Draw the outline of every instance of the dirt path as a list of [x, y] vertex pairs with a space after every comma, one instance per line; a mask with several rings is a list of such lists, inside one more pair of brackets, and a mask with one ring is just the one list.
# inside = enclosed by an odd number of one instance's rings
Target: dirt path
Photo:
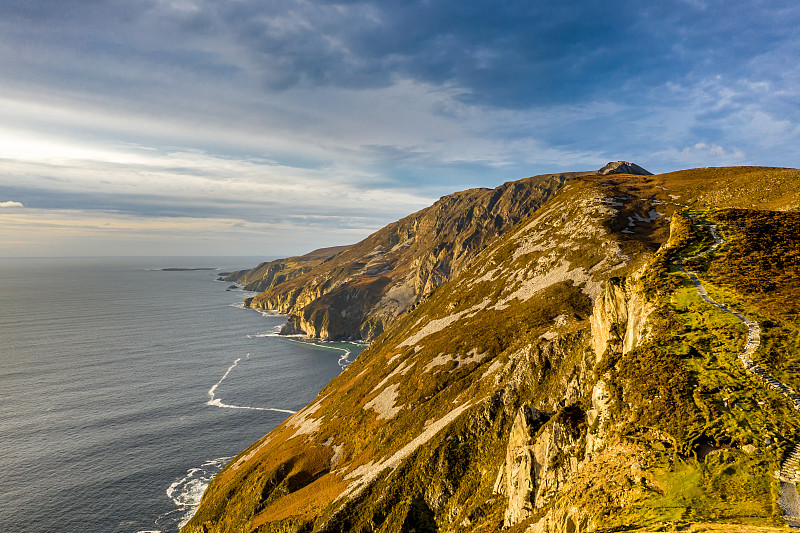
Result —
[[[719, 303], [709, 296], [706, 290], [695, 274], [683, 268], [683, 258], [679, 258], [675, 263], [677, 268], [682, 272], [687, 275], [704, 301], [736, 317], [747, 327], [748, 335], [747, 341], [743, 350], [738, 357], [745, 369], [755, 375], [765, 386], [780, 392], [790, 399], [796, 409], [800, 410], [800, 396], [790, 387], [776, 379], [760, 366], [752, 361], [752, 354], [760, 347], [761, 329], [757, 322], [748, 318], [740, 312]], [[780, 494], [778, 503], [784, 513], [784, 517], [789, 527], [800, 528], [800, 498], [797, 491], [796, 485], [800, 479], [800, 442], [792, 448], [788, 458], [781, 464], [780, 477]], [[695, 254], [685, 259], [692, 259], [702, 257], [717, 250], [725, 242], [717, 231], [716, 225], [705, 225], [715, 240], [714, 244]], [[703, 224], [691, 215], [690, 216], [695, 223]]]

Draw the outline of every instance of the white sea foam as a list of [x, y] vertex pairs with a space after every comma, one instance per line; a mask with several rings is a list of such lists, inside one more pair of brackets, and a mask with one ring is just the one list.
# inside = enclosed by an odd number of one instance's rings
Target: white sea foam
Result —
[[[177, 508], [155, 519], [156, 525], [168, 524], [172, 526], [177, 522], [177, 529], [183, 527], [195, 513], [200, 503], [201, 498], [208, 485], [232, 457], [223, 457], [207, 461], [199, 467], [189, 469], [184, 476], [174, 481], [166, 490], [166, 494], [172, 501]], [[160, 533], [160, 530], [150, 530], [146, 532], [142, 531], [137, 533]]]
[[230, 306], [239, 309], [246, 309], [255, 311], [259, 313], [263, 316], [273, 318], [277, 317], [281, 317], [286, 316], [276, 311], [260, 309], [255, 309], [245, 306], [243, 301], [234, 302], [228, 305]]
[[[210, 400], [205, 404], [222, 408], [246, 410], [267, 411], [279, 412], [283, 413], [294, 414], [295, 411], [285, 409], [247, 406], [242, 406], [227, 404], [220, 399], [216, 397], [216, 391], [220, 384], [227, 378], [230, 373], [238, 364], [241, 358], [237, 358], [233, 363], [226, 371], [217, 383], [212, 386], [207, 393], [210, 397]], [[248, 360], [251, 354], [247, 354]]]
[[[297, 342], [301, 342], [304, 344], [308, 344], [326, 349], [343, 352], [338, 361], [340, 368], [344, 369], [348, 367], [352, 362], [349, 358], [352, 353], [351, 351], [345, 348], [330, 345], [325, 341], [315, 341], [306, 340], [302, 341], [294, 341]], [[307, 339], [306, 335], [282, 335], [286, 337], [301, 337]], [[352, 345], [357, 343], [348, 343]]]
[[349, 358], [349, 357], [352, 353], [351, 351], [344, 349], [344, 352], [340, 357], [338, 361], [339, 366], [343, 369], [350, 365], [352, 362]]
[[258, 312], [262, 315], [266, 317], [281, 317], [285, 316], [285, 315], [277, 311], [261, 309], [256, 308], [258, 309], [249, 308]]
[[306, 337], [302, 334], [284, 335], [279, 334], [283, 326], [277, 325], [273, 327], [272, 331], [268, 332], [259, 333], [250, 335], [249, 333], [247, 336], [248, 339], [257, 338], [280, 337]]

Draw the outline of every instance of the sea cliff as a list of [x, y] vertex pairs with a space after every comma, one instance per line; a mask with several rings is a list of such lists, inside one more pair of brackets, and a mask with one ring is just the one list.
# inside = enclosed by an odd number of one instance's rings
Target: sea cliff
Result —
[[[800, 415], [781, 393], [763, 386], [738, 358], [748, 336], [738, 320], [705, 302], [678, 265], [690, 264], [717, 298], [758, 319], [765, 340], [755, 355], [786, 385], [800, 391], [800, 377], [792, 371], [800, 362], [796, 275], [800, 270], [800, 170], [754, 167], [698, 169], [655, 175], [592, 172], [533, 178], [492, 191], [468, 191], [397, 222], [314, 269], [269, 290], [256, 301], [301, 316], [298, 325], [320, 335], [357, 331], [373, 343], [311, 403], [231, 461], [210, 485], [185, 532], [282, 531], [516, 531], [535, 532], [660, 530], [702, 524], [707, 531], [766, 530], [783, 525], [774, 474], [800, 437]], [[379, 303], [397, 286], [409, 291], [405, 304], [382, 316]], [[712, 225], [725, 237], [726, 246], [706, 255]], [[499, 199], [506, 201], [507, 224], [491, 223]], [[354, 319], [333, 327], [333, 316], [348, 317], [352, 310]]]

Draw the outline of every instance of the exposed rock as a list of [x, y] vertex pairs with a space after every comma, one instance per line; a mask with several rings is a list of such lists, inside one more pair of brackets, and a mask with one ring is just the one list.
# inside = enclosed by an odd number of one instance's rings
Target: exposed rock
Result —
[[586, 452], [590, 454], [601, 448], [605, 442], [605, 438], [608, 431], [607, 423], [611, 420], [610, 408], [612, 404], [612, 396], [607, 383], [604, 379], [600, 379], [592, 386], [590, 407], [586, 413], [586, 417], [589, 430], [586, 436], [587, 441], [586, 446]]
[[586, 421], [586, 415], [578, 403], [564, 408], [554, 416], [538, 437], [533, 445], [534, 472], [537, 481], [534, 502], [535, 508], [541, 508], [548, 504], [558, 493], [577, 469], [579, 463], [583, 458], [587, 426]]
[[528, 406], [522, 406], [518, 411], [511, 429], [504, 463], [500, 470], [494, 489], [495, 493], [502, 494], [508, 498], [508, 503], [504, 515], [504, 526], [509, 527], [516, 524], [527, 517], [533, 509], [533, 503], [536, 486], [534, 466], [534, 448], [532, 444], [533, 437], [539, 429], [549, 418], [545, 413]]
[[606, 285], [605, 290], [594, 306], [590, 321], [592, 330], [592, 342], [594, 350], [599, 360], [609, 345], [614, 350], [623, 354], [627, 353], [644, 341], [648, 335], [647, 318], [653, 310], [653, 305], [645, 299], [635, 280], [639, 277], [638, 273], [630, 278], [623, 279], [615, 278], [610, 279]]
[[[721, 346], [737, 343], [737, 332], [720, 325], [714, 332], [692, 330], [693, 346], [682, 345], [684, 336], [665, 328], [686, 323], [700, 328], [708, 311], [691, 303], [670, 315], [675, 277], [660, 260], [697, 238], [676, 222], [669, 237], [667, 220], [682, 217], [671, 196], [751, 200], [719, 191], [747, 187], [764, 169], [734, 169], [711, 181], [708, 170], [642, 178], [631, 175], [583, 176], [559, 183], [557, 190], [526, 200], [527, 185], [518, 192], [506, 185], [507, 202], [527, 202], [532, 215], [488, 238], [485, 229], [493, 209], [481, 203], [497, 192], [481, 190], [464, 193], [394, 224], [302, 276], [273, 287], [268, 293], [298, 306], [289, 327], [331, 336], [349, 330], [379, 337], [311, 403], [234, 459], [208, 486], [199, 509], [183, 532], [307, 532], [496, 531], [557, 532], [683, 529], [721, 516], [735, 524], [775, 524], [772, 479], [759, 466], [777, 464], [780, 446], [761, 446], [751, 455], [739, 452], [744, 444], [774, 437], [786, 443], [798, 432], [784, 404], [767, 397], [754, 397], [743, 372], [731, 374]], [[779, 171], [782, 181], [759, 197], [765, 205], [800, 206], [799, 171]], [[628, 234], [616, 218], [659, 201], [659, 216]], [[729, 435], [744, 418], [723, 402], [736, 395], [736, 410], [770, 401], [734, 439]], [[729, 443], [700, 465], [692, 452], [700, 439]], [[425, 239], [450, 225], [456, 227], [440, 241]], [[788, 306], [797, 298], [795, 294], [780, 294]], [[463, 207], [483, 205], [479, 216]], [[675, 248], [657, 250], [668, 238]], [[761, 251], [770, 234], [752, 248]], [[788, 231], [785, 240], [797, 239], [797, 231]]]
[[598, 173], [602, 175], [615, 174], [648, 175], [652, 175], [653, 174], [636, 164], [624, 161], [618, 161], [616, 162], [610, 162], [600, 169], [599, 169]]

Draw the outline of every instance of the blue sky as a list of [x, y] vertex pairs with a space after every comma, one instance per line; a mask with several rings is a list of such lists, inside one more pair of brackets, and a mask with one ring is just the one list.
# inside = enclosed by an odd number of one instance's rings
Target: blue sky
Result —
[[306, 252], [320, 246], [350, 243], [450, 192], [548, 172], [595, 169], [612, 160], [631, 160], [654, 172], [718, 165], [800, 166], [800, 4], [790, 1], [537, 2], [413, 1], [116, 0], [8, 0], [0, 8], [0, 256], [127, 255], [282, 255]]

